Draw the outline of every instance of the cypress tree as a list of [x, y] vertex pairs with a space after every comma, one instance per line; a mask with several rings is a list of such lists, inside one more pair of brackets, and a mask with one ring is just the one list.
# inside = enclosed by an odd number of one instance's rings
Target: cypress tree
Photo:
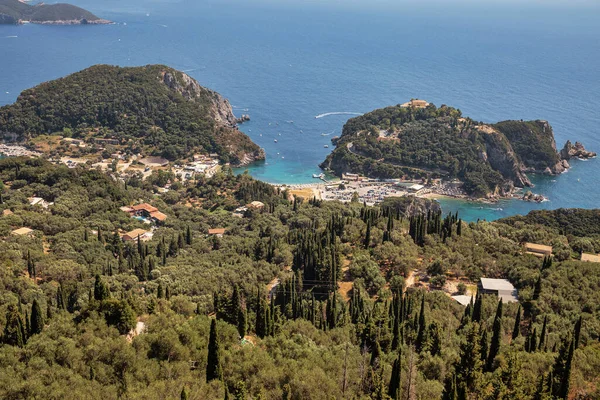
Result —
[[188, 400], [188, 395], [185, 387], [183, 387], [180, 395], [180, 399], [183, 400]]
[[97, 274], [95, 278], [94, 289], [94, 299], [97, 301], [102, 301], [107, 299], [110, 297], [110, 293], [107, 287], [103, 281], [101, 280], [100, 275]]
[[371, 237], [371, 222], [369, 219], [367, 222], [365, 237], [364, 244], [365, 249], [368, 249], [370, 245]]
[[457, 236], [461, 236], [462, 234], [462, 219], [459, 219], [457, 226]]
[[492, 371], [493, 366], [493, 362], [495, 358], [499, 352], [501, 343], [502, 333], [502, 320], [503, 302], [501, 298], [497, 307], [496, 315], [494, 319], [493, 328], [493, 332], [492, 339], [486, 365], [486, 371]]
[[481, 350], [480, 353], [480, 357], [481, 361], [485, 363], [487, 361], [488, 353], [488, 334], [486, 329], [482, 329], [481, 331], [480, 342], [480, 346]]
[[575, 326], [574, 331], [574, 338], [575, 343], [574, 345], [576, 350], [579, 346], [581, 329], [582, 327], [582, 316], [580, 316]]
[[186, 231], [186, 243], [188, 246], [192, 244], [192, 234], [190, 226], [188, 224]]
[[430, 338], [431, 346], [430, 352], [432, 356], [440, 355], [442, 346], [441, 340], [442, 336], [441, 331], [437, 323], [433, 321], [433, 323], [429, 325], [429, 329], [428, 330]]
[[570, 386], [570, 379], [573, 355], [574, 351], [574, 340], [567, 339], [563, 341], [561, 348], [555, 362], [552, 372], [553, 377], [552, 396], [559, 399], [567, 399], [568, 397]]
[[515, 320], [515, 322], [512, 335], [512, 339], [514, 340], [519, 336], [520, 332], [521, 312], [521, 305], [519, 304]]
[[400, 397], [401, 383], [401, 350], [400, 350], [397, 357], [393, 363], [391, 376], [389, 385], [388, 389], [388, 393], [389, 397], [393, 400], [399, 400], [401, 396]]
[[546, 337], [547, 321], [547, 316], [545, 316], [543, 321], [542, 332], [541, 330], [540, 338], [538, 346], [538, 351], [542, 351], [544, 347]]
[[541, 272], [540, 275], [537, 280], [534, 287], [534, 291], [533, 293], [532, 300], [538, 300], [541, 293], [542, 287], [542, 281]]
[[44, 324], [42, 311], [37, 300], [38, 299], [34, 299], [32, 306], [31, 318], [30, 327], [30, 333], [31, 335], [35, 334], [39, 334], [43, 330]]
[[534, 328], [533, 332], [530, 338], [529, 351], [530, 352], [535, 352], [537, 348], [537, 328]]
[[473, 311], [471, 319], [474, 322], [478, 322], [478, 324], [481, 320], [482, 315], [481, 311], [482, 307], [482, 297], [480, 293], [477, 293], [476, 299], [474, 304]]
[[427, 340], [427, 329], [425, 317], [425, 296], [423, 295], [422, 299], [420, 312], [419, 317], [419, 322], [417, 338], [415, 344], [416, 350], [419, 354], [423, 349]]
[[212, 319], [211, 322], [210, 333], [208, 347], [207, 367], [206, 374], [206, 378], [207, 382], [214, 380], [222, 380], [222, 370], [220, 362], [220, 350], [219, 341], [217, 335], [216, 319]]
[[237, 326], [238, 332], [241, 338], [244, 338], [246, 334], [247, 328], [247, 315], [245, 310], [240, 310], [240, 312], [238, 318], [238, 324]]

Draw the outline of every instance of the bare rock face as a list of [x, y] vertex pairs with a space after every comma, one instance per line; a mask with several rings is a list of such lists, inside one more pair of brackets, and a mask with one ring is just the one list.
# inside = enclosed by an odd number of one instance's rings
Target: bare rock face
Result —
[[193, 101], [197, 101], [201, 98], [210, 98], [209, 112], [213, 118], [219, 125], [231, 127], [235, 127], [237, 122], [230, 103], [218, 93], [212, 90], [203, 87], [195, 80], [185, 73], [180, 73], [180, 77], [173, 73], [168, 71], [163, 74], [163, 83], [172, 90], [179, 93], [188, 100]]
[[522, 187], [532, 186], [531, 182], [524, 172], [525, 168], [513, 149], [510, 143], [501, 132], [488, 125], [480, 125], [477, 128], [485, 140], [486, 144], [485, 160], [488, 161], [493, 168], [501, 173], [512, 184], [501, 188], [503, 194], [509, 193], [515, 186]]
[[560, 155], [563, 161], [567, 161], [574, 157], [577, 158], [587, 159], [591, 158], [596, 157], [596, 153], [591, 151], [586, 150], [584, 146], [580, 142], [576, 142], [574, 146], [571, 141], [567, 141], [564, 146], [562, 150], [560, 151]]

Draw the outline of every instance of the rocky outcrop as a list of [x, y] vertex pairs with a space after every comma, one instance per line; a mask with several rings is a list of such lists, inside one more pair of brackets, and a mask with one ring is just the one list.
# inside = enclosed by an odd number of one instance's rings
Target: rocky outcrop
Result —
[[223, 126], [232, 127], [236, 126], [237, 120], [234, 114], [230, 103], [218, 93], [212, 90], [203, 87], [194, 79], [185, 73], [174, 71], [164, 71], [162, 75], [163, 83], [172, 90], [179, 93], [188, 100], [203, 103], [209, 98], [208, 109], [209, 113], [216, 123]]
[[563, 148], [560, 152], [560, 156], [562, 160], [567, 161], [573, 158], [589, 159], [590, 158], [596, 157], [596, 153], [591, 151], [586, 150], [584, 146], [579, 142], [577, 142], [573, 145], [571, 141], [567, 141]]
[[485, 141], [486, 145], [486, 149], [484, 153], [486, 162], [489, 162], [492, 168], [500, 172], [505, 179], [509, 180], [513, 184], [504, 185], [501, 189], [500, 195], [510, 193], [514, 188], [514, 186], [521, 187], [526, 187], [531, 186], [530, 180], [523, 172], [525, 168], [513, 149], [510, 143], [504, 135], [489, 125], [480, 125], [476, 127]]

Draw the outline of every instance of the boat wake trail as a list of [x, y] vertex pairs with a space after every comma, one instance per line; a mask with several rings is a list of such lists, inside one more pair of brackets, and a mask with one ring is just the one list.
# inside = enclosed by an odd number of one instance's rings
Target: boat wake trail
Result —
[[16, 36], [7, 36], [3, 37], [6, 39], [13, 38], [18, 38], [18, 36], [14, 35]]
[[328, 112], [330, 113], [326, 113], [315, 116], [316, 120], [317, 119], [332, 115], [363, 115], [363, 113], [349, 112]]

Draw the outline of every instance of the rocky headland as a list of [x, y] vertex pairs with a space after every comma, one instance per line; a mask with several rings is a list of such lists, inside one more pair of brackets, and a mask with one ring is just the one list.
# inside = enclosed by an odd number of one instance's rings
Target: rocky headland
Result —
[[[569, 168], [569, 158], [594, 158], [596, 153], [586, 150], [578, 141], [574, 145], [569, 142], [558, 152], [552, 128], [546, 120], [525, 121], [514, 120], [491, 123], [478, 122], [463, 116], [460, 110], [444, 105], [440, 107], [427, 103], [415, 106], [408, 103], [377, 110], [349, 120], [344, 127], [341, 136], [332, 141], [337, 147], [320, 166], [339, 176], [345, 173], [356, 173], [370, 177], [387, 179], [391, 178], [428, 181], [437, 178], [457, 180], [463, 182], [462, 189], [468, 198], [493, 200], [506, 197], [514, 197], [517, 189], [533, 186], [527, 173], [560, 174]], [[522, 198], [529, 201], [544, 201], [543, 197], [533, 195]]]
[[98, 17], [90, 12], [79, 7], [68, 4], [61, 3], [55, 4], [47, 4], [41, 3], [33, 5], [17, 0], [0, 0], [0, 24], [18, 24], [29, 23], [42, 24], [65, 25], [86, 25], [109, 24], [113, 22]]
[[104, 146], [111, 146], [110, 151], [120, 150], [132, 154], [143, 154], [149, 156], [160, 156], [172, 161], [188, 158], [195, 154], [217, 154], [220, 161], [236, 166], [242, 166], [265, 158], [264, 150], [252, 142], [250, 138], [237, 128], [237, 119], [228, 100], [215, 91], [203, 87], [195, 80], [184, 73], [163, 65], [124, 68], [105, 65], [97, 65], [63, 78], [48, 82], [22, 92], [14, 104], [0, 107], [0, 133], [6, 141], [23, 142], [31, 141], [42, 135], [60, 135], [76, 141], [82, 152], [104, 151]]

